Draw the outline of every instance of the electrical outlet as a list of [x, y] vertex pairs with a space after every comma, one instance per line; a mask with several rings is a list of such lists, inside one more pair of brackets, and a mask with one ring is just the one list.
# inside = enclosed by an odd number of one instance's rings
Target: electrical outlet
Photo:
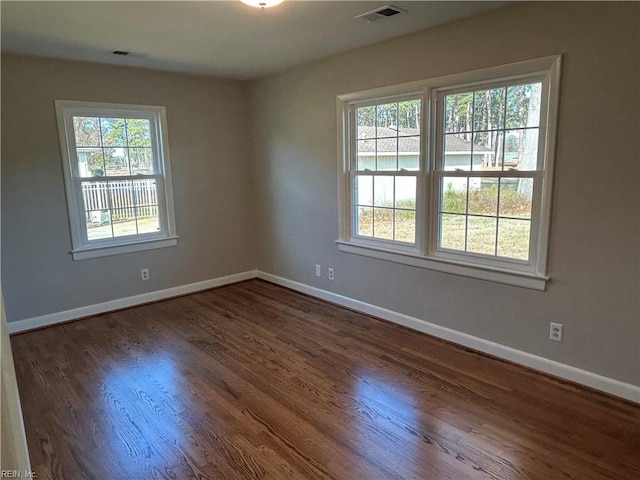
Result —
[[149, 269], [147, 268], [143, 269], [141, 269], [141, 279], [144, 281], [149, 280]]
[[549, 339], [554, 341], [561, 342], [563, 337], [563, 325], [558, 323], [555, 323], [551, 322], [550, 324]]
[[328, 279], [333, 281], [335, 278], [334, 273], [334, 269], [332, 268], [328, 268]]
[[321, 272], [321, 266], [320, 264], [316, 264], [315, 267], [315, 274], [317, 277], [321, 277], [322, 273]]

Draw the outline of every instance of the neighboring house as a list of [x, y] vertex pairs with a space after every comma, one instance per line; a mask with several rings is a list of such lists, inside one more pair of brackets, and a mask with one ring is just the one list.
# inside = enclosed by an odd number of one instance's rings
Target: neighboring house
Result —
[[[406, 128], [365, 126], [358, 126], [358, 133], [357, 147], [358, 169], [363, 170], [417, 170], [419, 166], [420, 144], [419, 129]], [[494, 155], [493, 151], [481, 145], [474, 145], [460, 137], [453, 135], [447, 135], [445, 150], [445, 170], [482, 170], [484, 166], [491, 165]], [[446, 184], [451, 184], [454, 190], [465, 190], [467, 178], [459, 178], [445, 177]], [[397, 188], [395, 192], [396, 201], [415, 199], [415, 189], [405, 191]], [[470, 188], [480, 188], [482, 182], [478, 179], [470, 179]], [[360, 185], [360, 193], [368, 197], [372, 197], [374, 192], [362, 191], [364, 185]], [[376, 193], [376, 198], [380, 197], [380, 193]]]
[[492, 164], [494, 156], [493, 151], [481, 145], [472, 143], [453, 134], [446, 135], [445, 146], [445, 157], [444, 162], [445, 166], [444, 170], [454, 170], [458, 169], [467, 171], [471, 169], [471, 164], [474, 170], [481, 170], [484, 166], [488, 166]]
[[357, 143], [359, 170], [395, 170], [397, 158], [397, 169], [417, 170], [419, 165], [420, 143], [419, 130], [415, 129], [402, 128], [398, 129], [391, 127], [359, 126], [358, 131], [359, 139]]
[[[398, 162], [397, 169], [416, 170], [419, 164], [420, 138], [418, 129], [387, 127], [377, 127], [377, 132], [375, 126], [358, 126], [358, 132], [359, 138], [357, 142], [359, 170], [396, 170], [396, 157]], [[493, 152], [489, 149], [480, 145], [474, 145], [458, 136], [448, 135], [445, 147], [445, 170], [470, 170], [472, 164], [474, 169], [481, 169], [483, 165], [490, 165]]]
[[89, 155], [100, 150], [100, 148], [94, 147], [76, 147], [77, 156], [78, 162], [79, 176], [84, 177], [90, 177], [94, 175], [89, 171], [88, 161]]

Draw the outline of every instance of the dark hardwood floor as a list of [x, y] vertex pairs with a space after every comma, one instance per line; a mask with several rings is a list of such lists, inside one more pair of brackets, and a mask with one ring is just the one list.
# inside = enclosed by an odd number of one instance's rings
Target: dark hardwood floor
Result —
[[322, 478], [364, 480], [387, 479], [640, 479], [640, 407], [473, 352], [387, 322], [349, 311], [259, 280], [247, 282], [22, 334], [12, 338], [32, 465], [39, 479], [289, 479]]

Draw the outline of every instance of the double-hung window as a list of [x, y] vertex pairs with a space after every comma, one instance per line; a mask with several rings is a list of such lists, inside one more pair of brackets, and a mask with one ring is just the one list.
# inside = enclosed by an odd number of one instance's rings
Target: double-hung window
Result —
[[543, 290], [548, 279], [546, 270], [559, 79], [560, 57], [554, 56], [466, 73], [340, 96], [338, 100], [340, 131], [340, 250], [450, 273]]
[[421, 109], [422, 101], [419, 96], [410, 95], [405, 97], [389, 98], [373, 104], [366, 103], [354, 105], [351, 117], [355, 150], [350, 162], [351, 177], [349, 182], [353, 187], [353, 234], [361, 240], [375, 239], [382, 244], [388, 244], [400, 248], [410, 248], [415, 244], [417, 187], [421, 169], [421, 153], [423, 141], [421, 135]]
[[175, 228], [165, 107], [93, 103], [69, 101], [56, 101], [56, 107], [62, 154], [73, 248], [71, 253], [76, 260], [176, 245], [177, 239]]

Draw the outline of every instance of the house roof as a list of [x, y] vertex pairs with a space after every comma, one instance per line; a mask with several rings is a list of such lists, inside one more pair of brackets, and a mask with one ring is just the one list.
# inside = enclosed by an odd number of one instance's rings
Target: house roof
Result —
[[[419, 129], [406, 128], [378, 127], [376, 132], [376, 126], [358, 126], [358, 149], [359, 153], [376, 153], [376, 139], [378, 153], [394, 153], [397, 151], [401, 153], [417, 153], [420, 149], [420, 133]], [[445, 149], [446, 152], [454, 153], [471, 152], [471, 143], [455, 135], [447, 135]], [[473, 147], [474, 152], [490, 152], [491, 150], [483, 146], [475, 144]]]
[[[450, 135], [446, 135], [445, 142], [445, 152], [470, 152], [472, 144], [464, 139], [454, 135], [448, 134]], [[492, 150], [485, 147], [485, 146], [477, 144], [473, 144], [473, 152], [491, 152]]]
[[417, 153], [420, 149], [420, 144], [419, 129], [400, 128], [399, 130], [387, 127], [378, 127], [376, 132], [376, 126], [358, 126], [358, 136], [360, 139], [358, 143], [358, 149], [359, 153], [376, 153], [376, 139], [378, 153], [396, 153], [396, 151], [407, 153]]

